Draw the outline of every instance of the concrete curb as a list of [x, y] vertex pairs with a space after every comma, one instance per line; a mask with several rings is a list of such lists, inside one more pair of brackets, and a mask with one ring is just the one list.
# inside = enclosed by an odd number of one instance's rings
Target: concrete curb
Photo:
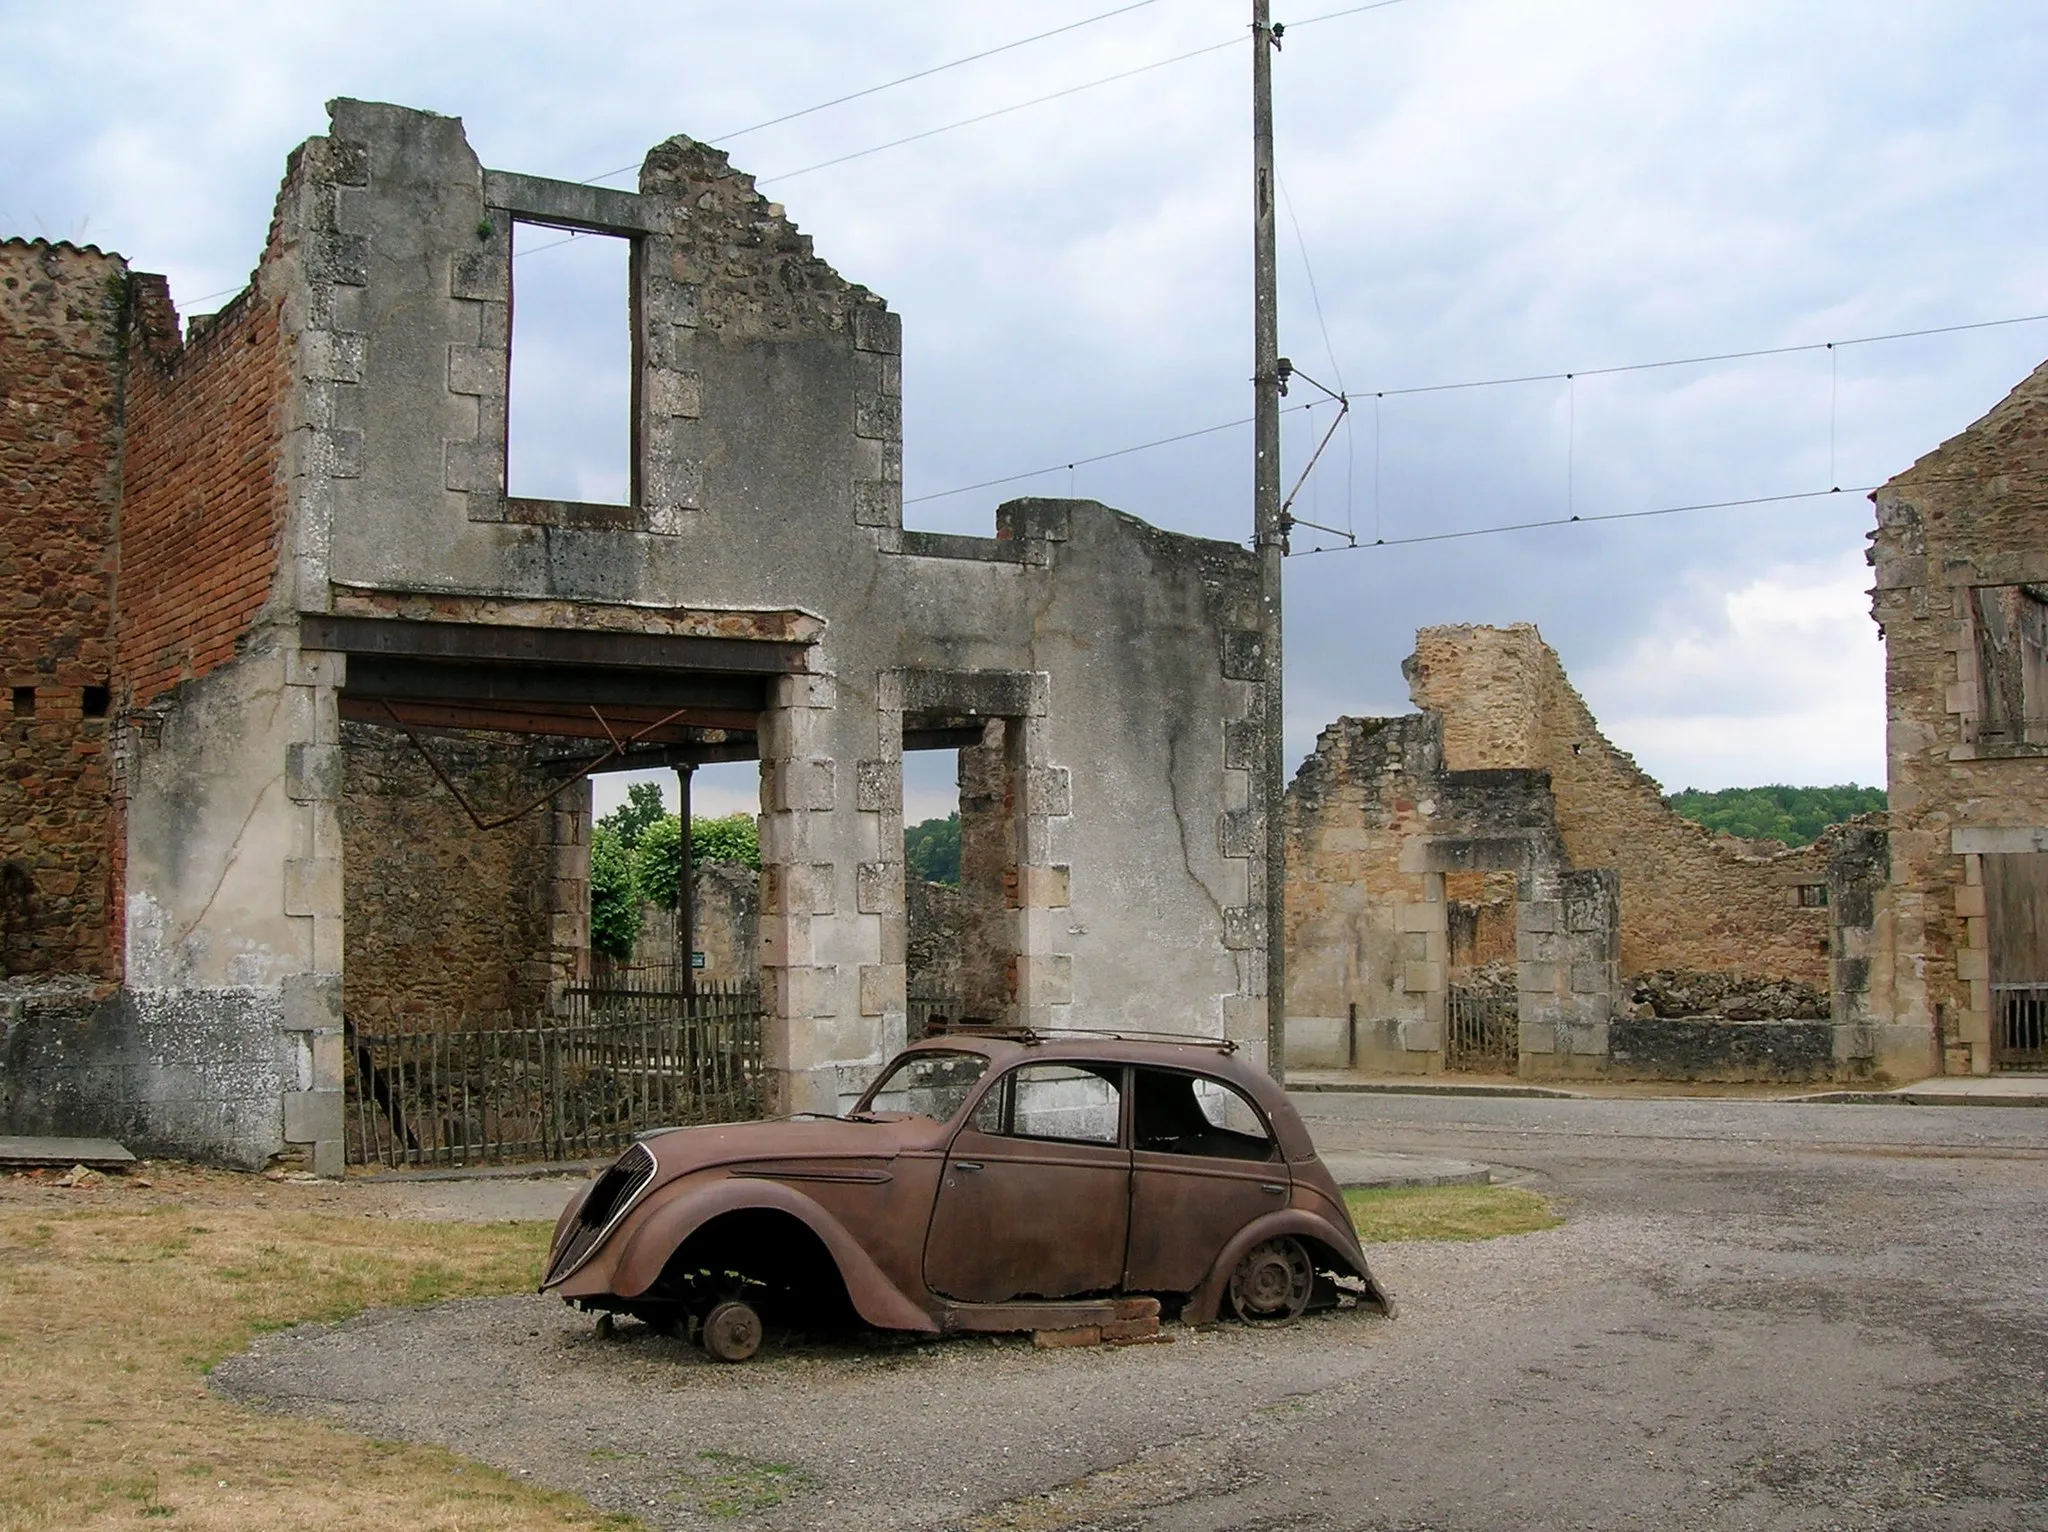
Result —
[[591, 1175], [612, 1163], [616, 1156], [607, 1156], [598, 1160], [409, 1170], [385, 1170], [363, 1173], [352, 1171], [344, 1178], [348, 1184], [411, 1184], [487, 1180], [522, 1180]]
[[1477, 1163], [1388, 1153], [1339, 1150], [1319, 1156], [1341, 1188], [1368, 1190], [1487, 1185], [1494, 1181], [1490, 1167]]
[[1902, 1090], [1878, 1091], [1841, 1091], [1789, 1098], [1792, 1104], [1896, 1105], [1956, 1107], [2048, 1107], [2048, 1092], [2021, 1094], [1907, 1088]]
[[1289, 1080], [1284, 1087], [1290, 1093], [1343, 1093], [1435, 1095], [1451, 1097], [1493, 1097], [1555, 1099], [1585, 1099], [1583, 1093], [1549, 1087], [1512, 1085], [1411, 1083], [1388, 1081], [1367, 1081]]

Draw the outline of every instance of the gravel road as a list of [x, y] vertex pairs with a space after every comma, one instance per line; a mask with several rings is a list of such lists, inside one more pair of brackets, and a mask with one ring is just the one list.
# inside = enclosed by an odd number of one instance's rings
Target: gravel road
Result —
[[[1554, 1101], [1321, 1096], [1297, 1098], [1321, 1145], [1480, 1159], [1556, 1194], [1571, 1220], [1559, 1230], [1478, 1245], [1389, 1245], [1371, 1253], [1404, 1303], [1400, 1320], [1343, 1312], [1280, 1331], [1220, 1327], [1163, 1345], [1041, 1353], [1014, 1342], [794, 1346], [731, 1369], [633, 1325], [601, 1341], [587, 1319], [541, 1298], [464, 1301], [276, 1334], [215, 1370], [216, 1387], [267, 1408], [323, 1416], [375, 1435], [436, 1442], [665, 1527], [1075, 1529], [1493, 1532], [1497, 1529], [1963, 1529], [2048, 1527], [2048, 1111], [1793, 1105], [1751, 1101]], [[417, 1211], [462, 1217], [466, 1183], [439, 1183]]]

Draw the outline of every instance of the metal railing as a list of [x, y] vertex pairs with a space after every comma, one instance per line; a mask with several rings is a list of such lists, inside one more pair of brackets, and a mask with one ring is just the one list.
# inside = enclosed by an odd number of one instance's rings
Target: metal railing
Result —
[[2029, 1069], [2048, 1069], [2048, 984], [1996, 983], [1992, 985], [1994, 1018], [1994, 1062], [2003, 1067]]
[[1447, 992], [1446, 1011], [1445, 1068], [1452, 1070], [1491, 1073], [1512, 1073], [1517, 1068], [1519, 1049], [1518, 1001], [1514, 991], [1453, 987]]
[[374, 1032], [346, 1026], [345, 1138], [348, 1163], [359, 1165], [446, 1166], [591, 1158], [615, 1151], [650, 1127], [757, 1118], [763, 1110], [762, 1020], [758, 992], [750, 986], [701, 986], [691, 995], [670, 988], [587, 986], [569, 989], [561, 1014], [462, 1019], [454, 1027], [408, 1017]]
[[961, 1018], [961, 996], [950, 991], [914, 990], [906, 996], [906, 1042], [916, 1042], [930, 1035], [931, 1024], [934, 1019], [957, 1021]]

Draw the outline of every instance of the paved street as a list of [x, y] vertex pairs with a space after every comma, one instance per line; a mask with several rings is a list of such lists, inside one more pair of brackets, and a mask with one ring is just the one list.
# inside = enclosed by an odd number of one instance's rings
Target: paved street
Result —
[[1373, 1258], [1404, 1302], [1400, 1320], [1334, 1315], [1279, 1333], [1227, 1326], [1165, 1346], [1050, 1354], [978, 1341], [877, 1352], [849, 1346], [802, 1348], [740, 1368], [718, 1368], [651, 1334], [607, 1345], [559, 1306], [528, 1298], [453, 1304], [272, 1337], [218, 1374], [228, 1391], [387, 1435], [437, 1441], [671, 1527], [711, 1525], [690, 1490], [707, 1450], [796, 1468], [793, 1497], [752, 1514], [752, 1525], [1220, 1532], [1227, 1528], [1416, 1532], [1623, 1528], [1962, 1529], [2048, 1527], [2048, 1110], [1809, 1105], [1736, 1100], [1542, 1100], [1322, 1094], [1297, 1097], [1321, 1145], [1483, 1161], [1556, 1196], [1571, 1220], [1558, 1231], [1479, 1244], [1382, 1246]]

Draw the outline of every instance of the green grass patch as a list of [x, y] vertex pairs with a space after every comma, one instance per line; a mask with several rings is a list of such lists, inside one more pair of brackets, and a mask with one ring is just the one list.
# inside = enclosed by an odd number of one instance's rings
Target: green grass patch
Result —
[[1523, 1188], [1483, 1185], [1376, 1189], [1347, 1189], [1344, 1195], [1363, 1244], [1409, 1241], [1469, 1241], [1536, 1232], [1560, 1226], [1564, 1220], [1545, 1197]]
[[792, 1495], [817, 1487], [813, 1476], [794, 1464], [764, 1461], [715, 1450], [699, 1451], [701, 1471], [680, 1475], [680, 1498], [702, 1515], [720, 1519], [737, 1519], [779, 1506]]

